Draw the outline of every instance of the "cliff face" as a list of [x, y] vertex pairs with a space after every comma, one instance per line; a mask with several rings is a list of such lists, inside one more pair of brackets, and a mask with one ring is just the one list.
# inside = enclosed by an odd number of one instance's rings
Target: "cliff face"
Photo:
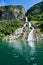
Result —
[[43, 1], [41, 2], [36, 4], [29, 9], [26, 14], [27, 15], [29, 20], [33, 20], [37, 21], [35, 20], [39, 21], [43, 21]]
[[25, 8], [24, 10], [23, 6], [19, 5], [17, 6], [0, 6], [0, 20], [12, 20], [19, 19], [23, 19], [25, 15]]

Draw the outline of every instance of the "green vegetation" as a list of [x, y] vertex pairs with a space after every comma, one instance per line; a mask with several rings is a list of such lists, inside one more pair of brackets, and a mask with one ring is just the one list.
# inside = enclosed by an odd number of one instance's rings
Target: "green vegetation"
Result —
[[14, 21], [9, 21], [5, 20], [7, 21], [1, 21], [0, 24], [0, 39], [4, 37], [5, 36], [12, 34], [16, 29], [23, 26], [24, 22], [20, 20], [14, 20], [16, 21], [12, 20]]
[[25, 15], [25, 9], [23, 8], [24, 7], [19, 5], [15, 6], [11, 5], [8, 5], [4, 6], [0, 6], [0, 20], [13, 20], [20, 19], [18, 20], [22, 19], [22, 21]]
[[43, 1], [41, 2], [36, 4], [29, 9], [26, 14], [28, 18], [29, 21], [33, 21], [32, 24], [36, 26], [36, 29], [42, 33], [43, 33]]
[[8, 5], [4, 6], [0, 6], [0, 39], [6, 36], [8, 36], [13, 33], [16, 29], [22, 27], [24, 23], [23, 21], [25, 16], [25, 10], [23, 6], [21, 5], [14, 6], [12, 5]]
[[39, 31], [41, 32], [39, 33], [43, 33], [43, 21], [33, 21], [31, 22], [35, 27], [36, 25], [36, 29]]
[[37, 4], [36, 4], [27, 11], [26, 15], [27, 15], [29, 20], [38, 21], [43, 21], [43, 1], [41, 2]]

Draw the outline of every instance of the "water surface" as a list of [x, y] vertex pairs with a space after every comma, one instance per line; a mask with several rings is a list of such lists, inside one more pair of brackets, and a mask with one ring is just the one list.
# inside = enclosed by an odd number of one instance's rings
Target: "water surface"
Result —
[[26, 40], [22, 41], [1, 41], [0, 39], [0, 65], [43, 65], [43, 41], [24, 41]]

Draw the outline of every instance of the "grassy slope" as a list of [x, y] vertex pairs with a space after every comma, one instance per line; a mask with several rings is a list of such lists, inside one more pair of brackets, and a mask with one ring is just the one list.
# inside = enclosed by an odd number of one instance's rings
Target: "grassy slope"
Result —
[[43, 34], [43, 21], [32, 21], [31, 23], [37, 27], [35, 28], [39, 31], [41, 31], [39, 32]]
[[[28, 18], [29, 21], [33, 21], [32, 24], [34, 25], [38, 25], [36, 27], [42, 34], [43, 32], [43, 1], [41, 2], [36, 4], [29, 9], [26, 14]], [[36, 21], [38, 22], [35, 22]]]
[[27, 15], [29, 20], [38, 21], [43, 21], [43, 1], [41, 2], [36, 4], [29, 9], [26, 14]]
[[0, 39], [4, 37], [5, 36], [12, 34], [16, 29], [23, 26], [24, 22], [23, 22], [20, 20], [17, 21], [17, 20], [13, 21], [1, 21], [0, 24]]

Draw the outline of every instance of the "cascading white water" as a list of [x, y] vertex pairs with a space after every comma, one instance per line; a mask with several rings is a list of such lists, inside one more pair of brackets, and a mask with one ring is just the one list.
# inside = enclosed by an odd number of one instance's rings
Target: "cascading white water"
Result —
[[29, 23], [29, 28], [32, 28], [28, 36], [28, 39], [29, 43], [28, 43], [31, 48], [35, 47], [34, 46], [34, 32], [33, 34], [34, 30], [34, 26], [33, 28], [30, 22]]
[[32, 29], [28, 36], [28, 41], [30, 41], [31, 40], [32, 42], [33, 38], [34, 27], [32, 27], [30, 21], [29, 23], [29, 29], [31, 26]]
[[28, 43], [30, 47], [32, 47], [33, 49], [34, 45], [34, 41], [33, 34], [34, 28], [33, 28], [28, 36], [28, 39], [29, 43]]
[[29, 23], [29, 28], [32, 27], [30, 21]]
[[32, 29], [28, 36], [28, 41], [29, 41], [32, 40], [30, 41], [35, 40], [33, 38], [33, 34], [34, 28], [32, 28]]
[[[22, 28], [17, 29], [14, 33], [17, 34], [19, 34], [23, 32], [23, 28], [25, 28], [27, 23], [25, 23]], [[25, 19], [27, 20], [24, 22], [28, 22], [28, 18], [26, 17]]]
[[[34, 35], [34, 32], [33, 34], [34, 30], [34, 27], [31, 26], [31, 23], [29, 21], [29, 27], [32, 27], [32, 30], [31, 31], [28, 36], [28, 43], [31, 49], [30, 54], [30, 56], [34, 56], [35, 50], [34, 37], [33, 39]], [[35, 58], [36, 57], [33, 57], [29, 58], [33, 61]]]
[[26, 22], [28, 22], [28, 18], [26, 16]]
[[[29, 28], [31, 28], [31, 30], [28, 36], [28, 44], [30, 47], [31, 51], [30, 52], [30, 56], [34, 56], [35, 50], [35, 45], [33, 40], [34, 40], [33, 36], [34, 38], [34, 32], [33, 34], [34, 30], [34, 26], [33, 28], [30, 22], [29, 23]], [[29, 58], [32, 60], [33, 60], [36, 58], [34, 57]]]
[[26, 22], [23, 26], [24, 29], [26, 26]]
[[23, 28], [25, 28], [28, 21], [28, 19], [29, 18], [25, 17], [25, 25], [24, 23]]

